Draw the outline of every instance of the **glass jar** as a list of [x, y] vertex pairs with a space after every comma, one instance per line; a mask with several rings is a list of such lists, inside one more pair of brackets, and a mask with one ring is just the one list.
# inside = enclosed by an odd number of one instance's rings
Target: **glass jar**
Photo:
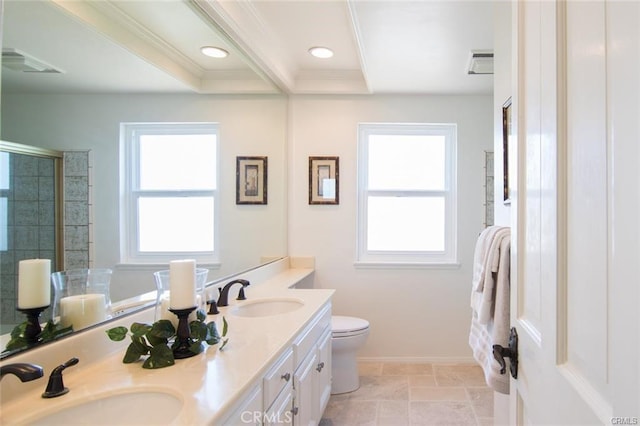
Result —
[[[170, 274], [170, 270], [162, 270], [153, 273], [156, 284], [156, 304], [154, 318], [154, 322], [163, 319], [171, 320], [177, 327], [177, 318], [173, 313], [169, 312], [170, 288], [170, 282], [169, 278]], [[196, 268], [195, 275], [196, 299], [196, 308], [206, 310], [206, 301], [204, 297], [204, 291], [209, 270], [205, 268]], [[196, 320], [196, 310], [189, 315], [189, 321]]]
[[80, 330], [99, 323], [111, 318], [110, 282], [112, 273], [112, 269], [78, 269], [56, 272], [51, 275], [55, 293], [53, 317], [59, 317], [59, 322], [62, 327], [72, 326], [75, 331]]

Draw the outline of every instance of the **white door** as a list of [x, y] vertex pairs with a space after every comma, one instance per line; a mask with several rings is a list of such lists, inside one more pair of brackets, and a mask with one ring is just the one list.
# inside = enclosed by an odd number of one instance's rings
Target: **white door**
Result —
[[522, 0], [513, 2], [514, 63], [513, 125], [518, 144], [513, 151], [511, 176], [515, 175], [512, 202], [512, 324], [519, 334], [519, 368], [517, 380], [511, 380], [510, 424], [638, 424], [640, 420], [640, 361], [638, 316], [640, 276], [640, 207], [640, 154], [640, 100], [640, 1], [575, 1]]

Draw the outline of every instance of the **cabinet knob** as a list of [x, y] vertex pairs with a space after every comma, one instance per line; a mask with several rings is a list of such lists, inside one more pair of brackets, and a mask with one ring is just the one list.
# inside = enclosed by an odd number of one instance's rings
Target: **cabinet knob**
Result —
[[293, 407], [291, 411], [293, 415], [297, 415], [299, 411], [299, 408], [297, 407]]
[[286, 373], [281, 376], [282, 379], [288, 382], [290, 380], [291, 376], [291, 374], [290, 373]]
[[321, 372], [325, 365], [325, 363], [323, 362], [321, 362], [317, 364], [316, 370], [319, 372]]

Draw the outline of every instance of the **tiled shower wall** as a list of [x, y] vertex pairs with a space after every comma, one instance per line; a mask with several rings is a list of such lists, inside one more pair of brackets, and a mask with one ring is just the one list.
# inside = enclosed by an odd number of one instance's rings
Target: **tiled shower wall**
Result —
[[492, 226], [494, 223], [494, 204], [495, 200], [494, 193], [494, 153], [491, 151], [485, 151], [485, 222], [485, 227]]
[[89, 151], [66, 151], [64, 155], [64, 235], [65, 261], [65, 270], [86, 268], [90, 268], [90, 246], [91, 236], [90, 232], [91, 220], [91, 160]]
[[[0, 322], [3, 326], [2, 332], [9, 332], [12, 325], [6, 331], [4, 326], [20, 323], [25, 317], [15, 309], [17, 305], [18, 263], [22, 259], [41, 258], [52, 259], [52, 270], [56, 264], [54, 254], [56, 245], [54, 216], [55, 206], [54, 160], [12, 153], [9, 168], [10, 189], [3, 191], [2, 197], [7, 197], [7, 237], [9, 250], [0, 252]], [[89, 267], [90, 235], [90, 153], [86, 151], [64, 152], [64, 174], [63, 185], [64, 199], [65, 269], [85, 268]], [[44, 312], [42, 319], [46, 321], [48, 312]]]
[[1, 269], [0, 306], [2, 324], [15, 324], [23, 321], [23, 315], [16, 311], [17, 302], [18, 262], [23, 259], [40, 258], [52, 259], [52, 264], [55, 264], [55, 224], [54, 220], [55, 204], [54, 159], [11, 153], [9, 161], [9, 188], [3, 191], [3, 197], [7, 197], [7, 234], [8, 250], [1, 252]]

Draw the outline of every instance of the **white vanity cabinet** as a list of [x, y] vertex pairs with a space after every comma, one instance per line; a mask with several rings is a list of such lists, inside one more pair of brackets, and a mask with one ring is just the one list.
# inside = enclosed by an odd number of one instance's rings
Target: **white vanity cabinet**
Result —
[[247, 394], [243, 395], [222, 423], [229, 426], [244, 425], [292, 425], [293, 417], [292, 411], [293, 403], [293, 353], [292, 348], [287, 348], [283, 354], [274, 362], [263, 377], [252, 388]]
[[269, 409], [264, 412], [264, 424], [267, 426], [289, 426], [293, 425], [293, 416], [292, 409], [293, 399], [292, 388], [289, 386], [286, 391], [283, 391], [277, 398]]
[[294, 339], [292, 344], [284, 350], [277, 360], [273, 362], [261, 379], [242, 397], [222, 423], [226, 425], [317, 425], [329, 400], [331, 388], [331, 304], [327, 303], [318, 312], [302, 331]]
[[316, 375], [314, 370], [317, 364], [318, 357], [316, 351], [312, 351], [297, 369], [294, 376], [295, 397], [293, 410], [296, 425], [307, 425], [314, 424], [314, 420], [316, 415], [314, 408], [317, 403], [313, 400], [316, 396], [314, 391], [317, 385]]
[[295, 425], [318, 425], [329, 398], [331, 387], [331, 308], [328, 304], [296, 339], [293, 344], [295, 364], [295, 369], [293, 385], [294, 391], [294, 403], [293, 412]]
[[[153, 322], [154, 309], [150, 307], [112, 321], [1, 361], [0, 365], [23, 362], [39, 364], [46, 371], [51, 371], [63, 360], [78, 356], [84, 366], [65, 380], [72, 391], [62, 399], [42, 399], [42, 380], [25, 383], [10, 379], [2, 379], [2, 406], [0, 410], [0, 424], [33, 424], [74, 407], [112, 395], [147, 393], [148, 388], [157, 390], [160, 399], [165, 392], [181, 401], [181, 406], [166, 407], [176, 413], [171, 423], [182, 425], [230, 425], [234, 426], [276, 424], [302, 424], [293, 412], [296, 407], [305, 415], [306, 423], [317, 422], [326, 399], [321, 396], [317, 369], [327, 351], [325, 335], [330, 323], [331, 299], [335, 290], [327, 289], [291, 288], [314, 273], [312, 260], [284, 258], [233, 277], [251, 281], [251, 288], [246, 291], [250, 302], [294, 299], [300, 303], [295, 310], [259, 317], [236, 315], [235, 307], [222, 308], [222, 314], [232, 322], [230, 332], [231, 342], [222, 353], [218, 348], [209, 349], [196, 356], [179, 360], [174, 367], [155, 372], [122, 364], [122, 357], [126, 350], [127, 341], [115, 342], [105, 338], [105, 332], [114, 327]], [[126, 413], [114, 412], [105, 405], [95, 409], [94, 417], [122, 418], [121, 424], [126, 418]], [[325, 359], [322, 372], [330, 370]], [[145, 414], [141, 413], [140, 423], [145, 423]], [[294, 384], [296, 373], [302, 382]], [[307, 372], [306, 377], [300, 377], [305, 368]]]
[[332, 340], [332, 332], [330, 324], [323, 336], [320, 340], [317, 351], [318, 355], [318, 362], [316, 366], [316, 370], [318, 374], [318, 385], [317, 383], [318, 396], [317, 400], [319, 404], [317, 416], [318, 423], [329, 401], [331, 394], [332, 378], [331, 374], [332, 370], [331, 359], [332, 361], [332, 348], [331, 344]]
[[280, 357], [263, 378], [263, 385], [264, 405], [265, 409], [264, 416], [264, 425], [292, 425], [293, 378], [294, 366], [292, 349], [288, 348]]
[[225, 425], [240, 425], [257, 426], [262, 425], [263, 417], [263, 390], [261, 384], [255, 384], [251, 390], [241, 397], [240, 402], [233, 408], [231, 412], [222, 423]]

